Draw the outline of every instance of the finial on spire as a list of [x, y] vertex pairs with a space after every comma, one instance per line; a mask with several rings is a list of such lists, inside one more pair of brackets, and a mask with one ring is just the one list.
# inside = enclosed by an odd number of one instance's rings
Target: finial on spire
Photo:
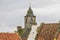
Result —
[[29, 3], [29, 8], [31, 8], [31, 3]]

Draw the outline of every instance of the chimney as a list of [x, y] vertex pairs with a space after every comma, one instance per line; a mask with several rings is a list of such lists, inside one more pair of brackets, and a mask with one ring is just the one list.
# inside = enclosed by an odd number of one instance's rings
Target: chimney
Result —
[[18, 31], [22, 29], [22, 26], [17, 26], [17, 31]]

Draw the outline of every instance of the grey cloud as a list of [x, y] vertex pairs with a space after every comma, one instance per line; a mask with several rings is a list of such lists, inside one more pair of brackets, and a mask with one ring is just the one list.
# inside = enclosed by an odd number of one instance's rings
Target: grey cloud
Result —
[[[56, 1], [56, 0], [0, 0], [0, 27], [1, 28], [0, 31], [14, 31], [18, 25], [24, 26], [24, 17], [26, 14], [27, 9], [29, 8], [29, 3], [31, 3], [32, 8], [35, 8], [38, 9], [38, 8], [44, 8], [55, 4], [60, 4], [59, 2], [60, 2], [60, 0], [58, 0]], [[59, 19], [58, 16], [60, 12], [56, 12], [54, 15], [52, 15], [52, 18], [51, 15], [47, 16], [47, 14], [42, 16], [42, 15], [39, 15], [43, 13], [44, 14], [49, 12], [45, 12], [43, 11], [43, 12], [40, 12], [40, 14], [38, 12], [34, 13], [37, 16], [37, 22], [41, 22], [41, 21], [52, 21], [53, 22], [53, 21], [56, 21], [59, 20], [60, 16], [59, 16]], [[57, 15], [57, 17], [55, 18], [55, 15]], [[52, 12], [50, 12], [51, 10], [49, 11], [51, 14]], [[11, 29], [9, 29], [10, 27]], [[55, 14], [58, 13], [58, 14]], [[43, 10], [45, 10], [43, 9]], [[49, 19], [49, 18], [51, 18]], [[5, 25], [3, 26], [3, 25]], [[40, 11], [41, 11], [41, 10]], [[57, 19], [56, 19], [57, 18]], [[53, 19], [54, 19], [54, 20]], [[56, 19], [56, 20], [55, 20]]]

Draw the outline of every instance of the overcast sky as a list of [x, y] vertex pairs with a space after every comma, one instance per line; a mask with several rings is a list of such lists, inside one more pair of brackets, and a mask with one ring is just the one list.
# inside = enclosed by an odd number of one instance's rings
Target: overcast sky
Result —
[[29, 9], [29, 3], [31, 3], [31, 6], [35, 16], [37, 17], [37, 23], [40, 24], [42, 22], [59, 22], [60, 18], [60, 0], [0, 0], [0, 32], [12, 32], [16, 30], [18, 25], [24, 26], [24, 17], [27, 13], [26, 14], [28, 7]]

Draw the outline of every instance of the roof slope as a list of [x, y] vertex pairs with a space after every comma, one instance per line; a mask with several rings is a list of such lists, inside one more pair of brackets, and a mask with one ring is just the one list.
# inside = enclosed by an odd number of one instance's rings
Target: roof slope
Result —
[[59, 23], [47, 23], [49, 24], [41, 23], [43, 24], [39, 27], [41, 27], [39, 31], [37, 36], [37, 40], [53, 40], [55, 32], [56, 32], [59, 26]]
[[0, 40], [22, 40], [20, 36], [15, 33], [0, 33]]

